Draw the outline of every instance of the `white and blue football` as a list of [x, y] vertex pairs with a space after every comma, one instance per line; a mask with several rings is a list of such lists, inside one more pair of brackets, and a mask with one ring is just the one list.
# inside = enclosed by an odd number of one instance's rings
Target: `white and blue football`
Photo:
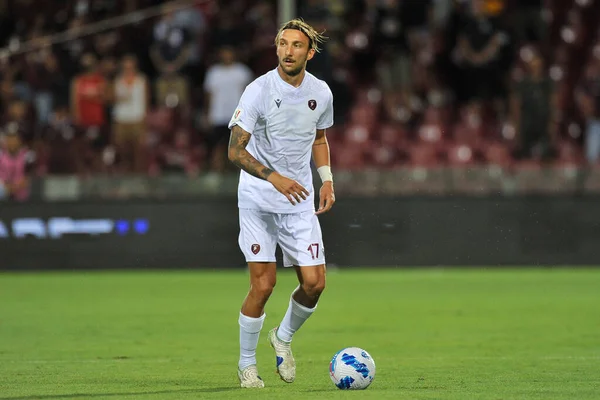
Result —
[[339, 389], [350, 390], [366, 389], [374, 379], [376, 370], [375, 363], [372, 357], [365, 350], [355, 347], [348, 347], [337, 352], [333, 357], [329, 365], [330, 376], [333, 382]]

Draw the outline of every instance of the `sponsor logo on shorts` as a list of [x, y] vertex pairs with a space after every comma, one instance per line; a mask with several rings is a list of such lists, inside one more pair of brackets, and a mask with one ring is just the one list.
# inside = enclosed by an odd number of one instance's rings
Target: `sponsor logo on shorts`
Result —
[[257, 254], [260, 252], [260, 245], [258, 244], [252, 244], [251, 249], [252, 253], [256, 255]]
[[312, 99], [308, 101], [308, 106], [311, 110], [315, 110], [317, 106], [317, 104], [316, 100]]

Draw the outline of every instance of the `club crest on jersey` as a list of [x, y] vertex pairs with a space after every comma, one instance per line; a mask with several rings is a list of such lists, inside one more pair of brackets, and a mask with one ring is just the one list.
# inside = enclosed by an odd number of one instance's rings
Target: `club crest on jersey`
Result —
[[282, 100], [280, 99], [276, 99], [275, 102], [278, 108], [280, 107]]
[[233, 121], [238, 121], [240, 118], [242, 111], [242, 109], [239, 109], [239, 108], [235, 110], [233, 117]]
[[317, 106], [317, 104], [316, 100], [312, 99], [308, 101], [308, 106], [311, 110], [315, 110]]
[[258, 244], [252, 244], [251, 249], [252, 253], [256, 255], [257, 254], [260, 252], [260, 245]]

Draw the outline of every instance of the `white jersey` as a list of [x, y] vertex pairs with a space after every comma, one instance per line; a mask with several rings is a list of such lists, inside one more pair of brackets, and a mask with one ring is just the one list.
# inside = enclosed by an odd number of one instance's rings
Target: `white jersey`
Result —
[[315, 209], [315, 203], [312, 175], [310, 164], [313, 146], [317, 129], [325, 129], [333, 126], [333, 96], [327, 84], [307, 72], [300, 86], [296, 88], [283, 80], [276, 69], [258, 78], [247, 86], [229, 124], [230, 129], [236, 125], [252, 134], [246, 150], [265, 166], [287, 177], [295, 180], [309, 191], [310, 196], [294, 206], [267, 181], [255, 177], [241, 170], [238, 192], [238, 207], [244, 209], [251, 209], [275, 213], [298, 213]]

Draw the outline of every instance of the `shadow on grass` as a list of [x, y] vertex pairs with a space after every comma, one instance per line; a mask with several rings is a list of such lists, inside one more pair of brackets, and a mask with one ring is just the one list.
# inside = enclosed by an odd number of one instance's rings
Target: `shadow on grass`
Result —
[[215, 388], [167, 390], [150, 391], [142, 392], [130, 392], [108, 393], [81, 393], [63, 394], [41, 395], [34, 395], [10, 397], [0, 397], [0, 400], [32, 400], [55, 399], [84, 398], [107, 397], [127, 397], [167, 394], [187, 394], [214, 393], [239, 390], [239, 387], [215, 387]]

